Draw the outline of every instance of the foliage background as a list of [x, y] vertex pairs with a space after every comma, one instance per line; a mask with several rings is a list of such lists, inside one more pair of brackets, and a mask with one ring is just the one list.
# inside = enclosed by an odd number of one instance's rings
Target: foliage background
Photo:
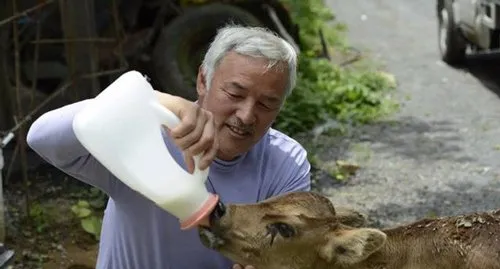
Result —
[[287, 101], [276, 122], [274, 127], [292, 136], [310, 130], [319, 124], [325, 123], [328, 119], [333, 119], [339, 122], [353, 124], [370, 122], [388, 114], [397, 108], [397, 104], [391, 99], [389, 93], [396, 87], [395, 82], [388, 78], [386, 74], [375, 70], [359, 68], [345, 68], [321, 56], [322, 49], [319, 31], [321, 29], [329, 46], [328, 50], [333, 54], [347, 54], [349, 50], [345, 36], [346, 28], [344, 24], [334, 22], [335, 17], [329, 8], [320, 0], [301, 1], [297, 0], [281, 0], [290, 11], [293, 20], [297, 22], [300, 28], [301, 40], [304, 47], [299, 57], [297, 85], [293, 92]]

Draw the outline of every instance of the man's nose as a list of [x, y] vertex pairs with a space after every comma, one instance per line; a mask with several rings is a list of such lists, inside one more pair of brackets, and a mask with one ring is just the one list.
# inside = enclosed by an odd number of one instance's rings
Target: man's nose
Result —
[[244, 104], [238, 109], [236, 116], [241, 120], [243, 124], [247, 125], [251, 125], [252, 124], [255, 122], [256, 118], [254, 114], [254, 105], [252, 102], [248, 102]]
[[225, 214], [226, 212], [226, 208], [224, 204], [220, 201], [219, 201], [210, 215], [209, 221], [210, 225], [211, 226], [216, 225]]

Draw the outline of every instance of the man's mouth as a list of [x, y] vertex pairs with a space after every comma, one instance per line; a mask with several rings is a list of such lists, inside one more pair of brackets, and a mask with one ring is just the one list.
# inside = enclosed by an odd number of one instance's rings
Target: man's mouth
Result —
[[198, 230], [201, 242], [208, 248], [214, 249], [218, 249], [222, 247], [225, 243], [225, 240], [221, 238], [212, 232], [209, 228], [200, 226]]
[[227, 127], [232, 133], [234, 135], [237, 137], [243, 138], [247, 137], [251, 135], [251, 132], [247, 130], [246, 130], [226, 124]]

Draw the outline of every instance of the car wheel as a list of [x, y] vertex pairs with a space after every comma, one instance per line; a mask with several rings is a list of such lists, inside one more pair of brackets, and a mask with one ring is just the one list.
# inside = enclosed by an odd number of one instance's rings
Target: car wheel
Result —
[[462, 63], [465, 59], [467, 45], [467, 41], [465, 39], [462, 35], [459, 28], [455, 25], [453, 10], [451, 1], [446, 1], [438, 10], [438, 14], [439, 30], [438, 32], [439, 48], [442, 60], [448, 64], [452, 65], [456, 65]]

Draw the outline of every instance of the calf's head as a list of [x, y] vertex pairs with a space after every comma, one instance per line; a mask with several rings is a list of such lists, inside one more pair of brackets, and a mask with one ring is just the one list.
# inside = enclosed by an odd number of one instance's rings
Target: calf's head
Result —
[[210, 228], [200, 227], [199, 232], [202, 243], [207, 247], [215, 250], [237, 263], [254, 265], [257, 269], [304, 268], [341, 268], [361, 262], [383, 245], [387, 236], [379, 230], [366, 228], [356, 228], [348, 225], [343, 221], [350, 218], [345, 216], [341, 217], [337, 214], [334, 207], [328, 199], [318, 194], [311, 192], [294, 192], [265, 200], [255, 204], [237, 204], [227, 205], [224, 214], [213, 219]]

